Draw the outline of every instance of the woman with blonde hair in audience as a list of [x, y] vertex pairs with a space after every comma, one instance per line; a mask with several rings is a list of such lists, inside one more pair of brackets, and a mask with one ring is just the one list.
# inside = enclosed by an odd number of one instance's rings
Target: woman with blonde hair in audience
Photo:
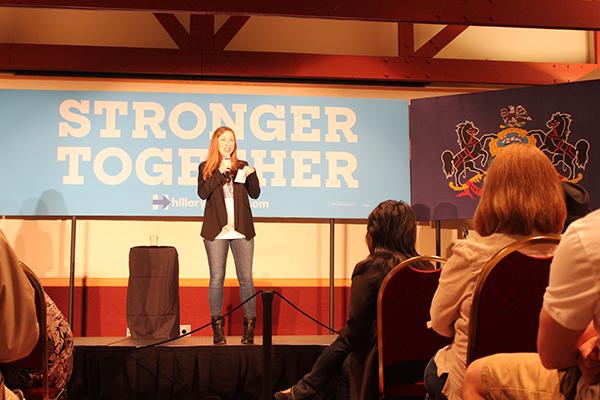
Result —
[[549, 159], [533, 145], [514, 144], [500, 150], [487, 173], [480, 201], [475, 212], [474, 225], [479, 237], [460, 240], [453, 246], [453, 253], [442, 271], [438, 288], [434, 296], [430, 311], [431, 316], [430, 327], [440, 334], [453, 338], [453, 342], [436, 353], [425, 370], [425, 384], [428, 394], [436, 398], [453, 400], [462, 398], [462, 384], [466, 366], [469, 322], [473, 291], [480, 272], [487, 261], [498, 251], [512, 242], [532, 235], [545, 234], [560, 234], [566, 215], [565, 202], [558, 175]]

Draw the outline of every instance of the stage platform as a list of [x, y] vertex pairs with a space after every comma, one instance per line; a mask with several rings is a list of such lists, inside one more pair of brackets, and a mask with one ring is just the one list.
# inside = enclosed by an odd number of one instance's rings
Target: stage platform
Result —
[[[118, 337], [75, 337], [75, 350], [74, 369], [69, 388], [69, 399], [83, 400], [88, 399], [158, 399], [259, 400], [262, 393], [262, 337], [256, 336], [254, 345], [241, 345], [239, 336], [227, 336], [227, 345], [213, 345], [210, 336], [188, 336], [172, 342], [152, 347], [143, 347], [161, 341], [157, 339], [137, 339]], [[336, 336], [274, 336], [272, 340], [273, 346], [272, 377], [273, 391], [291, 386], [308, 371], [323, 349], [334, 340]]]

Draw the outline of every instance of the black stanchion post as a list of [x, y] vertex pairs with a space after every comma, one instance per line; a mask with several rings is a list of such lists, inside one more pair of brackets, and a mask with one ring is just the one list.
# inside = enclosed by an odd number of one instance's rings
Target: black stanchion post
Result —
[[[329, 275], [329, 326], [333, 328], [334, 324], [334, 307], [335, 285], [335, 219], [330, 219], [330, 244]], [[331, 329], [330, 334], [334, 333]]]
[[76, 226], [76, 217], [72, 215], [71, 220], [71, 227], [70, 250], [70, 265], [69, 282], [68, 315], [68, 322], [72, 329], [74, 329], [74, 294], [75, 266]]
[[436, 219], [435, 224], [435, 229], [436, 249], [436, 256], [441, 256], [441, 221]]
[[[441, 257], [441, 221], [436, 219], [435, 224], [435, 229], [436, 249], [436, 256]], [[440, 263], [436, 263], [436, 268], [440, 268]]]
[[263, 290], [262, 294], [263, 310], [263, 378], [262, 383], [263, 393], [262, 400], [270, 400], [273, 398], [272, 387], [272, 305], [274, 293], [273, 290]]

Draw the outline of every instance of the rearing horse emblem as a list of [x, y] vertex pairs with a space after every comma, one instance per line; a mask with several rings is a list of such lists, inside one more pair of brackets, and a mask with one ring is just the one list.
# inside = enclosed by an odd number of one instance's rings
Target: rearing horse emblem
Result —
[[554, 112], [545, 125], [550, 129], [545, 132], [541, 130], [533, 130], [528, 133], [535, 138], [539, 148], [548, 155], [555, 167], [561, 167], [567, 180], [573, 182], [579, 182], [583, 177], [582, 173], [577, 170], [583, 170], [588, 162], [590, 143], [585, 139], [580, 139], [572, 145], [568, 140], [571, 132], [570, 127], [572, 122], [572, 118], [570, 114], [559, 112]]
[[453, 191], [458, 192], [456, 197], [468, 197], [472, 199], [480, 195], [483, 180], [487, 172], [488, 161], [506, 147], [515, 144], [537, 146], [548, 156], [561, 176], [561, 180], [577, 183], [583, 178], [583, 173], [589, 159], [590, 143], [585, 139], [579, 139], [573, 144], [569, 142], [573, 118], [570, 114], [562, 112], [554, 112], [546, 123], [547, 131], [537, 129], [528, 131], [523, 127], [532, 120], [524, 106], [520, 105], [510, 105], [501, 109], [500, 113], [504, 123], [499, 126], [501, 130], [497, 133], [492, 133], [479, 136], [479, 130], [472, 121], [465, 121], [456, 125], [455, 130], [460, 148], [456, 155], [448, 149], [442, 152], [441, 157], [445, 178], [452, 178], [448, 185]]
[[459, 188], [463, 186], [463, 182], [470, 180], [466, 173], [470, 172], [479, 176], [483, 176], [490, 155], [486, 148], [487, 142], [496, 136], [493, 134], [489, 134], [478, 137], [479, 130], [472, 121], [466, 121], [456, 125], [457, 141], [461, 149], [455, 154], [449, 150], [445, 150], [441, 155], [443, 166], [443, 170], [446, 178], [452, 177], [453, 181], [449, 186]]

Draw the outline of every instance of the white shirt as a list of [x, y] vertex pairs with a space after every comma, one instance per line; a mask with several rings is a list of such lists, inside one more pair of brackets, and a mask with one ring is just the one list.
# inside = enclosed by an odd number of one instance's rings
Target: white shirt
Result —
[[453, 343], [439, 350], [434, 357], [438, 370], [438, 376], [444, 373], [449, 373], [443, 392], [449, 400], [462, 399], [462, 384], [466, 367], [469, 324], [473, 292], [481, 271], [489, 259], [501, 249], [524, 236], [501, 234], [497, 233], [484, 237], [476, 237], [458, 241], [453, 248], [453, 254], [442, 269], [438, 287], [434, 295], [430, 309], [431, 319], [429, 325], [437, 332], [445, 336], [453, 336]]
[[[556, 322], [566, 328], [574, 330], [583, 330], [593, 321], [596, 333], [600, 335], [600, 209], [587, 216], [572, 223], [565, 233], [552, 263], [550, 272], [549, 285], [544, 296], [543, 308]], [[591, 387], [579, 388], [578, 399], [600, 399], [600, 385], [595, 385]]]
[[227, 224], [223, 227], [221, 232], [214, 239], [240, 239], [245, 238], [245, 235], [235, 230], [234, 209], [233, 183], [230, 179], [230, 181], [223, 185], [223, 190], [227, 215]]

